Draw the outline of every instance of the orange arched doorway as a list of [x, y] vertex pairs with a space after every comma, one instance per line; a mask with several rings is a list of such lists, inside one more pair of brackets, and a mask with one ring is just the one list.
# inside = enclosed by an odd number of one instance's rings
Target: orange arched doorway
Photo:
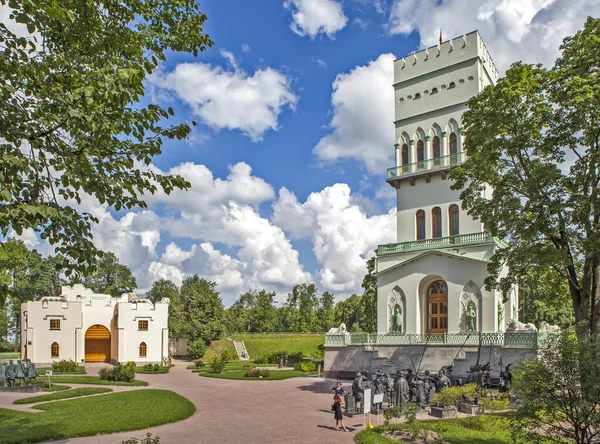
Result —
[[90, 327], [85, 334], [85, 362], [110, 362], [111, 358], [111, 350], [110, 331], [104, 326], [98, 324]]
[[448, 329], [448, 288], [446, 282], [442, 280], [436, 280], [427, 288], [427, 333], [445, 333]]

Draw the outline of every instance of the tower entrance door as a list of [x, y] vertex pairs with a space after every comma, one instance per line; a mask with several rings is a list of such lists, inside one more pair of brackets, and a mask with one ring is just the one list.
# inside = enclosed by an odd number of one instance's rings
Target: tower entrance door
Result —
[[436, 280], [428, 287], [427, 294], [427, 333], [445, 333], [448, 329], [448, 288], [446, 282], [442, 280]]
[[110, 362], [111, 358], [111, 348], [110, 331], [105, 327], [101, 325], [93, 325], [85, 332], [85, 362]]

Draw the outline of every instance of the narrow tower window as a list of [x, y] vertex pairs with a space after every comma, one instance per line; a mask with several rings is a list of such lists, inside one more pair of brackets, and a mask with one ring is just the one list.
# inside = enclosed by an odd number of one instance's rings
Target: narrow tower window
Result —
[[403, 169], [402, 167], [403, 172], [408, 172], [409, 170], [408, 164], [409, 162], [409, 148], [407, 144], [403, 144], [402, 147], [401, 155], [402, 159], [401, 158], [402, 162]]
[[432, 237], [434, 238], [438, 238], [442, 237], [441, 216], [441, 209], [438, 207], [434, 207], [432, 211]]
[[454, 204], [449, 207], [449, 235], [453, 236], [459, 234], [459, 210], [458, 205]]
[[418, 164], [416, 168], [421, 169], [425, 167], [424, 158], [424, 144], [423, 140], [419, 140], [417, 143], [417, 160]]
[[450, 163], [452, 164], [456, 164], [458, 160], [457, 149], [458, 148], [457, 143], [457, 137], [456, 135], [453, 131], [450, 135], [449, 140], [449, 145]]
[[51, 357], [54, 358], [59, 358], [59, 345], [57, 342], [53, 342], [51, 346]]
[[147, 346], [145, 342], [142, 342], [139, 347], [139, 357], [147, 357]]
[[440, 165], [441, 162], [440, 157], [440, 140], [438, 136], [434, 136], [433, 138], [432, 145], [432, 156], [434, 160], [434, 165]]
[[416, 214], [416, 216], [417, 240], [421, 240], [425, 239], [425, 214], [424, 210], [418, 210]]

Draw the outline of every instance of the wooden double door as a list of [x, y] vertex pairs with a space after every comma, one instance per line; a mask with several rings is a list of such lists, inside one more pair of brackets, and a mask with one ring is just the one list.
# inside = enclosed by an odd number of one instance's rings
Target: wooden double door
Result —
[[427, 333], [444, 333], [448, 331], [448, 288], [446, 282], [442, 280], [437, 280], [428, 287], [427, 294]]
[[111, 362], [111, 340], [110, 331], [105, 327], [101, 325], [94, 325], [86, 331], [85, 338], [85, 362]]

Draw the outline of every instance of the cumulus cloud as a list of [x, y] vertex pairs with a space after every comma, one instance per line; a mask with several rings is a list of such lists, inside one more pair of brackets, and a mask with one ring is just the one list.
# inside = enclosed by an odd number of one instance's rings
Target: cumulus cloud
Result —
[[334, 34], [344, 28], [348, 20], [343, 11], [341, 4], [335, 0], [286, 0], [283, 4], [285, 8], [292, 12], [292, 22], [290, 26], [293, 32], [301, 36], [309, 36], [312, 40], [319, 34], [326, 34], [329, 38], [333, 38]]
[[587, 16], [600, 16], [600, 4], [595, 0], [488, 0], [477, 2], [470, 0], [449, 0], [442, 2], [435, 0], [395, 0], [391, 8], [388, 26], [388, 31], [392, 34], [408, 34], [414, 31], [419, 33], [422, 47], [434, 46], [438, 41], [440, 28], [446, 38], [455, 37], [477, 29], [481, 33], [499, 70], [503, 73], [514, 61], [521, 60], [530, 63], [542, 63], [550, 67], [559, 55], [559, 47], [563, 38], [574, 33], [583, 26]]
[[207, 125], [217, 130], [221, 129], [240, 130], [254, 142], [260, 141], [268, 130], [278, 130], [278, 116], [287, 108], [294, 110], [298, 99], [291, 89], [291, 80], [281, 72], [269, 67], [257, 70], [251, 75], [240, 69], [236, 60], [231, 52], [224, 50], [220, 52], [227, 61], [231, 70], [226, 70], [221, 67], [203, 63], [184, 63], [177, 65], [172, 72], [154, 75], [151, 81], [160, 96], [160, 91], [168, 91], [173, 93], [182, 101], [190, 106], [193, 112]]
[[337, 292], [358, 291], [365, 273], [367, 260], [373, 255], [373, 251], [378, 244], [393, 242], [396, 235], [396, 216], [395, 208], [384, 214], [368, 216], [366, 210], [359, 204], [362, 200], [352, 196], [349, 185], [337, 183], [318, 192], [312, 192], [304, 203], [300, 203], [294, 194], [285, 188], [280, 189], [278, 200], [273, 204], [273, 214], [272, 221], [294, 237], [312, 239], [314, 246], [314, 253], [321, 268], [318, 273], [320, 282], [325, 289]]
[[333, 161], [346, 158], [352, 158], [364, 164], [371, 173], [380, 173], [392, 163], [394, 137], [393, 75], [394, 54], [383, 54], [364, 66], [357, 66], [348, 73], [338, 74], [333, 84], [333, 92], [331, 98], [333, 116], [329, 125], [332, 132], [320, 140], [314, 149], [315, 154], [321, 161]]

